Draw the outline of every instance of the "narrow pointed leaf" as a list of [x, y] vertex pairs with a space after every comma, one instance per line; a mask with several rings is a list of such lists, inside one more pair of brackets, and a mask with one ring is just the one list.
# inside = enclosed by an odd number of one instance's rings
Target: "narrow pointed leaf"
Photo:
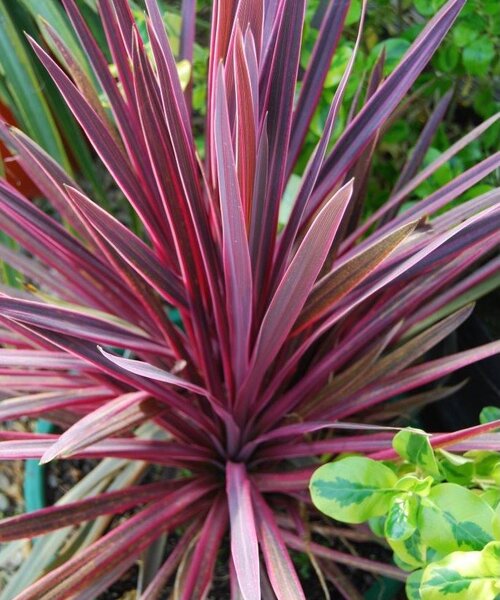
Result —
[[312, 292], [295, 326], [295, 331], [298, 331], [323, 315], [333, 303], [341, 298], [365, 278], [401, 243], [412, 233], [417, 225], [417, 222], [413, 222], [389, 233], [382, 239], [346, 262], [338, 266], [319, 281]]
[[147, 394], [139, 392], [127, 394], [113, 400], [107, 401], [106, 404], [85, 416], [62, 434], [49, 450], [45, 452], [40, 461], [43, 464], [62, 456], [69, 456], [83, 450], [88, 446], [107, 438], [127, 431], [139, 424], [152, 418], [165, 410], [159, 402], [148, 398]]
[[234, 157], [232, 150], [231, 136], [224, 81], [224, 72], [221, 65], [218, 73], [217, 82], [214, 133], [221, 206], [223, 243], [222, 248], [227, 298], [227, 312], [229, 316], [234, 362], [234, 369], [237, 383], [240, 385], [248, 366], [249, 339], [251, 322], [252, 298], [252, 284], [249, 253], [242, 202], [239, 188]]
[[270, 582], [278, 600], [306, 600], [293, 564], [275, 520], [273, 513], [260, 494], [256, 492], [254, 496], [256, 508], [259, 538]]
[[58, 506], [49, 507], [33, 512], [4, 519], [0, 521], [0, 538], [1, 542], [25, 538], [32, 538], [69, 525], [76, 525], [86, 521], [92, 520], [104, 514], [116, 514], [138, 505], [155, 500], [178, 487], [179, 482], [162, 482], [133, 487], [103, 494], [83, 500]]
[[251, 495], [250, 482], [246, 474], [245, 467], [241, 464], [228, 462], [226, 468], [226, 489], [230, 520], [231, 532], [231, 551], [240, 589], [244, 600], [260, 600], [260, 573], [257, 532]]
[[327, 202], [314, 221], [283, 277], [277, 289], [263, 318], [256, 344], [254, 351], [251, 377], [261, 378], [266, 367], [279, 351], [281, 345], [292, 328], [305, 303], [313, 285], [320, 271], [352, 193], [352, 181], [343, 187]]

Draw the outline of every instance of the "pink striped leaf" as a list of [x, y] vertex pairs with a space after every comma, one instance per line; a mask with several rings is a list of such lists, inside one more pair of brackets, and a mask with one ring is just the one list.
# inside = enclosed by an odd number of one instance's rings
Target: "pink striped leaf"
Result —
[[213, 574], [222, 541], [228, 526], [228, 518], [227, 499], [222, 491], [214, 501], [205, 519], [193, 551], [189, 558], [186, 569], [182, 574], [182, 583], [180, 587], [179, 600], [200, 600], [205, 599], [212, 585]]
[[63, 334], [98, 343], [132, 349], [138, 351], [165, 354], [165, 348], [158, 343], [130, 330], [136, 328], [121, 326], [111, 320], [106, 320], [65, 308], [58, 308], [50, 305], [37, 302], [0, 298], [0, 309], [4, 316], [26, 324], [40, 327]]
[[361, 394], [356, 394], [356, 397], [348, 398], [349, 402], [330, 411], [330, 416], [336, 418], [344, 418], [351, 414], [373, 406], [384, 400], [434, 381], [470, 364], [500, 353], [500, 342], [493, 342], [476, 348], [409, 368], [401, 372], [390, 375], [379, 382], [373, 384]]
[[85, 406], [102, 403], [102, 401], [112, 397], [112, 391], [102, 387], [85, 386], [83, 389], [74, 389], [72, 388], [65, 392], [58, 391], [42, 392], [23, 396], [23, 395], [5, 399], [0, 401], [0, 418], [7, 420], [15, 419], [25, 416], [34, 416], [49, 410], [54, 410], [60, 408], [69, 408], [73, 409], [81, 405]]
[[67, 188], [67, 192], [77, 208], [91, 224], [132, 268], [164, 297], [179, 306], [185, 306], [186, 302], [184, 291], [180, 279], [163, 265], [159, 261], [152, 250], [139, 238], [106, 211], [94, 203], [86, 196], [78, 190], [73, 188]]
[[321, 269], [352, 193], [352, 182], [349, 182], [330, 198], [313, 222], [282, 279], [263, 318], [253, 354], [251, 368], [247, 383], [255, 389], [260, 382], [268, 365], [275, 357], [293, 326], [309, 295], [312, 287]]
[[222, 232], [223, 238], [222, 249], [227, 299], [227, 313], [229, 317], [235, 378], [237, 385], [240, 385], [248, 367], [249, 341], [252, 311], [252, 281], [248, 246], [242, 202], [239, 188], [234, 155], [232, 149], [230, 128], [223, 69], [221, 64], [217, 76], [214, 135], [222, 220]]
[[[73, 458], [102, 458], [106, 457], [123, 458], [131, 460], [144, 460], [152, 463], [187, 468], [192, 468], [195, 463], [216, 463], [211, 452], [203, 448], [194, 446], [188, 447], [178, 443], [159, 441], [142, 440], [138, 438], [116, 438], [112, 440], [98, 442], [75, 454]], [[9, 436], [4, 432], [0, 435], [0, 439], [7, 437], [7, 441], [0, 442], [0, 460], [16, 460], [41, 459], [44, 454], [50, 450], [58, 436], [37, 436], [31, 440], [27, 433], [23, 436]]]
[[256, 525], [252, 500], [250, 482], [243, 464], [227, 462], [226, 467], [226, 491], [229, 510], [231, 537], [231, 552], [237, 576], [239, 586], [244, 600], [260, 600], [261, 595], [260, 588], [260, 574], [258, 544]]
[[79, 501], [37, 510], [33, 512], [0, 520], [0, 542], [19, 539], [36, 537], [57, 529], [91, 520], [105, 514], [114, 514], [123, 512], [135, 506], [156, 500], [180, 487], [181, 481], [168, 481], [130, 487], [126, 489], [102, 494]]
[[160, 414], [166, 409], [155, 400], [150, 398], [144, 392], [134, 392], [108, 401], [102, 406], [96, 409], [78, 421], [71, 427], [66, 430], [42, 457], [40, 462], [43, 464], [60, 457], [66, 457], [76, 453], [97, 442], [131, 430], [135, 426], [147, 421]]
[[311, 216], [321, 199], [339, 182], [341, 178], [353, 164], [357, 157], [368, 145], [377, 131], [407, 92], [420, 73], [425, 67], [453, 23], [464, 4], [465, 0], [449, 0], [431, 20], [408, 51], [399, 64], [344, 132], [323, 167], [320, 184], [317, 189], [315, 202], [312, 203], [307, 218]]
[[267, 569], [270, 582], [278, 600], [305, 600], [305, 596], [293, 564], [271, 510], [259, 492], [255, 490], [253, 495], [257, 518], [259, 540]]

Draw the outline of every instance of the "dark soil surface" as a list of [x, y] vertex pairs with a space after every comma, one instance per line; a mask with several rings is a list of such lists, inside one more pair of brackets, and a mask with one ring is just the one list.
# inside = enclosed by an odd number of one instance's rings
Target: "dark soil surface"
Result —
[[88, 460], [58, 460], [46, 466], [46, 489], [47, 505], [51, 505], [58, 501], [63, 496], [86, 475], [98, 464], [98, 461]]
[[[360, 594], [360, 599], [367, 591], [369, 600], [402, 600], [406, 598], [402, 584], [399, 591], [393, 591], [390, 583], [363, 571], [342, 567], [340, 571]], [[307, 556], [299, 553], [293, 553], [292, 557], [303, 586], [307, 600], [324, 600], [326, 595], [315, 571], [312, 567]], [[97, 600], [133, 600], [139, 571], [135, 566], [128, 571], [107, 591], [99, 596]], [[230, 600], [229, 578], [227, 572], [227, 550], [230, 545], [227, 539], [215, 571], [213, 587], [207, 600]], [[353, 546], [349, 543], [349, 549], [359, 555], [371, 559], [391, 563], [391, 551], [375, 543], [364, 543]], [[331, 582], [326, 581], [326, 586], [330, 594], [331, 600], [340, 598], [339, 592]], [[167, 600], [171, 597], [174, 582], [170, 580], [159, 600]], [[346, 547], [339, 539], [331, 541], [331, 547], [346, 551]], [[176, 543], [175, 536], [171, 536], [167, 545], [166, 555]], [[317, 541], [326, 544], [325, 538], [317, 537]], [[373, 586], [378, 580], [378, 588]]]

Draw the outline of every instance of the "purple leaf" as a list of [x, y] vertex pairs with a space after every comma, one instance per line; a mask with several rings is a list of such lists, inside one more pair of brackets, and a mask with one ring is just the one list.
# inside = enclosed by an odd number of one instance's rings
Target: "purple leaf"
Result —
[[272, 52], [269, 52], [261, 70], [260, 89], [260, 116], [267, 114], [267, 132], [269, 148], [269, 161], [267, 185], [264, 202], [265, 207], [257, 256], [255, 285], [259, 289], [266, 290], [269, 281], [271, 260], [274, 252], [275, 238], [279, 213], [279, 204], [286, 185], [286, 156], [290, 138], [295, 85], [299, 64], [301, 40], [305, 6], [304, 0], [282, 3], [281, 19], [276, 22], [276, 42]]
[[17, 539], [37, 537], [50, 531], [92, 520], [104, 514], [114, 514], [123, 512], [135, 506], [158, 499], [179, 487], [181, 482], [169, 481], [138, 486], [90, 497], [84, 500], [46, 508], [29, 513], [0, 520], [0, 540], [3, 542]]
[[[62, 597], [76, 594], [86, 589], [88, 581], [121, 565], [121, 573], [125, 570], [155, 538], [168, 528], [179, 525], [198, 511], [191, 508], [209, 491], [211, 486], [194, 481], [169, 494], [127, 520], [84, 550], [57, 568], [51, 571], [19, 595], [22, 600], [33, 600], [42, 598], [49, 591]], [[203, 505], [199, 501], [198, 510]]]
[[278, 600], [305, 600], [305, 596], [294, 567], [271, 510], [258, 491], [253, 495], [256, 508], [259, 538], [270, 582]]
[[244, 600], [260, 600], [260, 576], [258, 543], [255, 519], [252, 503], [250, 483], [243, 464], [227, 462], [226, 467], [226, 488], [231, 530], [231, 551], [240, 589]]
[[341, 0], [330, 3], [323, 18], [318, 36], [305, 74], [302, 80], [301, 90], [294, 110], [289, 151], [287, 162], [287, 173], [290, 174], [297, 159], [312, 118], [320, 98], [323, 85], [329, 70], [332, 58], [338, 45], [351, 0]]
[[149, 420], [166, 410], [161, 404], [150, 398], [144, 392], [134, 392], [111, 400], [82, 418], [66, 430], [50, 448], [42, 456], [40, 463], [44, 464], [60, 457], [66, 457], [85, 450], [85, 448], [100, 441], [131, 430], [137, 425]]
[[193, 552], [183, 573], [180, 598], [186, 600], [206, 597], [212, 585], [213, 572], [218, 558], [218, 554], [223, 538], [228, 526], [228, 518], [227, 499], [222, 491], [212, 505], [205, 519]]
[[231, 136], [226, 99], [223, 68], [221, 65], [217, 78], [214, 130], [216, 156], [222, 219], [222, 249], [227, 299], [227, 313], [230, 320], [230, 328], [236, 385], [240, 386], [248, 368], [249, 339], [252, 313], [252, 281], [248, 245], [243, 211], [231, 141]]
[[253, 354], [249, 375], [245, 384], [256, 390], [269, 364], [275, 357], [294, 324], [304, 305], [323, 264], [352, 193], [352, 182], [349, 182], [328, 200], [313, 222], [284, 275], [263, 317]]

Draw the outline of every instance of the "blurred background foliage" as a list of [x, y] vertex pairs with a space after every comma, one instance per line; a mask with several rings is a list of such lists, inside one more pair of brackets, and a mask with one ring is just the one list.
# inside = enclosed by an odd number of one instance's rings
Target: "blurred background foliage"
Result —
[[[373, 211], [385, 200], [393, 187], [407, 157], [438, 100], [449, 90], [453, 89], [453, 97], [445, 118], [438, 130], [424, 160], [424, 166], [432, 161], [462, 135], [500, 109], [500, 0], [469, 0], [445, 42], [414, 86], [411, 100], [380, 139], [369, 182], [368, 210]], [[91, 153], [83, 136], [55, 88], [34, 57], [23, 31], [40, 40], [58, 55], [44, 31], [43, 20], [49, 21], [73, 50], [81, 54], [81, 49], [58, 0], [0, 0], [0, 109], [4, 118], [16, 124], [38, 142], [70, 173], [78, 176], [97, 199], [106, 204], [113, 192], [107, 189], [99, 163]], [[372, 0], [368, 6], [363, 41], [333, 136], [334, 141], [343, 129], [358, 89], [366, 89], [368, 74], [384, 48], [386, 55], [384, 74], [390, 73], [431, 16], [439, 9], [445, 0]], [[311, 152], [323, 131], [329, 105], [352, 52], [360, 14], [361, 0], [352, 0], [344, 33], [330, 68], [317, 112], [314, 117], [290, 188], [292, 192]], [[198, 147], [202, 155], [210, 17], [212, 0], [197, 0], [197, 39], [192, 66], [181, 64], [179, 70], [183, 78], [193, 77], [193, 108], [199, 132]], [[500, 122], [441, 168], [415, 192], [414, 199], [427, 195], [498, 148], [500, 140]], [[301, 66], [305, 68], [315, 43], [322, 14], [331, 0], [308, 0]], [[180, 1], [160, 0], [174, 53], [178, 47], [181, 24]], [[96, 13], [96, 0], [77, 0], [97, 38], [105, 40]], [[6, 149], [1, 148], [5, 162], [4, 167], [11, 179], [29, 195], [36, 195], [8, 157]], [[468, 191], [467, 197], [483, 192], [498, 182], [498, 172]], [[144, 22], [142, 0], [130, 1], [139, 25]]]
[[[439, 48], [430, 65], [417, 81], [413, 89], [415, 98], [380, 140], [369, 181], [368, 210], [374, 210], [386, 199], [399, 175], [408, 154], [414, 146], [418, 136], [438, 101], [448, 90], [453, 89], [453, 97], [445, 118], [440, 126], [423, 162], [425, 167], [461, 136], [484, 120], [500, 110], [500, 2], [496, 0], [469, 0], [462, 11], [443, 45]], [[369, 3], [365, 26], [363, 43], [357, 58], [354, 71], [357, 76], [351, 78], [334, 136], [338, 136], [344, 127], [346, 118], [358, 87], [385, 48], [386, 56], [384, 72], [386, 76], [392, 71], [429, 18], [444, 4], [444, 0], [378, 0]], [[345, 34], [331, 66], [319, 108], [312, 122], [307, 141], [310, 152], [319, 139], [334, 92], [352, 52], [361, 5], [361, 0], [353, 0], [347, 19]], [[456, 157], [441, 168], [415, 192], [416, 198], [426, 196], [500, 147], [500, 124], [497, 123]], [[305, 49], [301, 65], [306, 65], [318, 32], [316, 24], [327, 3], [323, 0], [311, 0], [308, 4], [308, 15], [305, 31]], [[498, 179], [498, 172], [468, 192], [469, 197], [490, 189]], [[309, 153], [305, 152], [303, 158], [303, 165]]]

